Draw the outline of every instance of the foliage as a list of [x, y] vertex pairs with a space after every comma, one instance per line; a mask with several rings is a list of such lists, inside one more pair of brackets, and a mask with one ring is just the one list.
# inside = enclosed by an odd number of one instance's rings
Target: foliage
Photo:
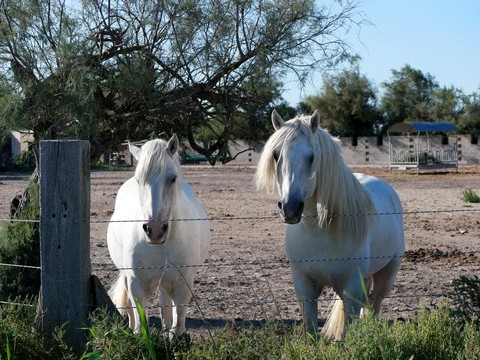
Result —
[[406, 65], [399, 70], [392, 70], [392, 79], [383, 83], [385, 90], [381, 103], [381, 108], [385, 118], [387, 126], [397, 122], [408, 121], [432, 121], [431, 114], [431, 110], [434, 92], [438, 90], [439, 86], [432, 75], [413, 68], [409, 65]]
[[72, 351], [65, 343], [63, 339], [63, 332], [62, 328], [56, 329], [52, 338], [46, 339], [35, 325], [36, 310], [34, 297], [27, 300], [24, 298], [20, 300], [26, 305], [0, 305], [0, 359], [26, 359], [31, 360], [66, 359], [76, 359]]
[[464, 201], [468, 203], [480, 203], [480, 196], [471, 188], [467, 188], [462, 191], [463, 201]]
[[[292, 71], [303, 81], [311, 71], [332, 66], [353, 56], [342, 38], [346, 29], [363, 24], [363, 19], [356, 1], [339, 2], [332, 6], [318, 6], [315, 1], [293, 0], [279, 2], [273, 0], [235, 1], [171, 1], [153, 2], [146, 0], [131, 0], [82, 2], [77, 7], [68, 6], [63, 0], [25, 1], [3, 0], [0, 5], [0, 105], [0, 127], [32, 129], [36, 140], [72, 137], [91, 140], [92, 163], [112, 146], [129, 139], [133, 140], [157, 137], [161, 132], [169, 136], [174, 132], [187, 141], [195, 151], [205, 156], [213, 163], [228, 150], [225, 144], [229, 139], [256, 134], [250, 126], [256, 126], [265, 108], [278, 103], [285, 71]], [[198, 128], [210, 128], [212, 124], [222, 124], [207, 145], [197, 143], [195, 133]]]
[[442, 87], [435, 90], [432, 96], [432, 102], [430, 112], [430, 121], [439, 121], [450, 122], [456, 124], [458, 124], [465, 110], [465, 96], [462, 91], [453, 87]]
[[360, 74], [358, 66], [349, 70], [345, 70], [336, 75], [325, 77], [322, 93], [318, 96], [310, 96], [306, 101], [311, 110], [319, 109], [322, 117], [322, 126], [327, 129], [335, 136], [362, 136], [374, 134], [381, 124], [381, 117], [376, 104], [377, 101], [376, 90], [373, 85], [365, 76]]
[[33, 170], [35, 166], [35, 161], [33, 152], [29, 150], [25, 150], [27, 151], [23, 151], [14, 157], [13, 164], [15, 168], [23, 170]]
[[459, 121], [458, 126], [463, 133], [467, 133], [476, 136], [480, 136], [480, 94], [475, 93], [471, 95], [464, 97], [464, 108]]
[[468, 321], [474, 321], [480, 330], [480, 278], [475, 275], [473, 277], [467, 276], [461, 276], [453, 280], [453, 290], [449, 296], [452, 300], [455, 309], [455, 313]]
[[[20, 203], [12, 222], [5, 224], [1, 227], [0, 238], [0, 262], [10, 264], [21, 265], [40, 266], [40, 245], [39, 224], [36, 222], [19, 222], [14, 220], [39, 220], [39, 189], [37, 184], [30, 182], [27, 188], [24, 196], [23, 203]], [[0, 267], [0, 299], [4, 301], [11, 297], [32, 295], [37, 296], [40, 288], [40, 271], [36, 269], [9, 267]]]

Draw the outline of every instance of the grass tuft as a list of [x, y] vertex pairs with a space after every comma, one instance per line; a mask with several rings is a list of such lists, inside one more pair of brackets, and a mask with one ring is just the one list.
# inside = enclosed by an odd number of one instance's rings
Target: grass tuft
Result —
[[471, 188], [467, 188], [463, 190], [462, 194], [462, 198], [464, 202], [471, 203], [480, 203], [480, 196]]

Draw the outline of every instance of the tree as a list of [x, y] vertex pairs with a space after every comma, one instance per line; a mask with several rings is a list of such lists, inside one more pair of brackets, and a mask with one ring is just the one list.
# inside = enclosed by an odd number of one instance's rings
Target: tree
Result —
[[442, 121], [451, 122], [457, 124], [461, 115], [464, 111], [465, 105], [465, 96], [462, 91], [453, 87], [440, 87], [432, 94], [431, 115], [431, 121]]
[[322, 123], [332, 134], [340, 136], [362, 136], [374, 134], [381, 122], [381, 117], [376, 105], [377, 101], [376, 89], [366, 76], [360, 74], [358, 67], [355, 67], [349, 70], [343, 70], [338, 74], [325, 77], [322, 92], [319, 96], [312, 96], [307, 98], [307, 103], [311, 110], [318, 109], [322, 116]]
[[409, 65], [405, 65], [401, 70], [392, 70], [392, 79], [383, 83], [385, 91], [381, 101], [381, 108], [387, 127], [396, 122], [409, 121], [432, 121], [432, 105], [435, 92], [440, 88], [433, 76], [429, 74], [425, 74], [421, 71], [413, 68]]
[[[363, 21], [355, 10], [357, 6], [355, 1], [344, 2], [328, 7], [317, 7], [314, 0], [193, 1], [97, 0], [82, 3], [82, 8], [69, 8], [63, 0], [0, 0], [0, 64], [1, 78], [10, 88], [8, 109], [0, 109], [2, 124], [33, 129], [36, 138], [77, 137], [90, 140], [92, 147], [92, 162], [113, 145], [124, 140], [158, 136], [163, 131], [167, 136], [174, 132], [188, 141], [193, 149], [204, 155], [213, 163], [227, 151], [227, 141], [235, 136], [238, 124], [279, 99], [282, 75], [288, 70], [296, 72], [301, 79], [312, 70], [331, 65], [350, 56], [350, 51], [340, 36], [344, 30]], [[210, 128], [215, 138], [206, 145], [198, 143], [195, 138], [196, 129]]]
[[458, 126], [463, 133], [470, 134], [474, 136], [480, 136], [480, 94], [474, 93], [464, 98], [465, 104], [464, 110], [459, 119]]

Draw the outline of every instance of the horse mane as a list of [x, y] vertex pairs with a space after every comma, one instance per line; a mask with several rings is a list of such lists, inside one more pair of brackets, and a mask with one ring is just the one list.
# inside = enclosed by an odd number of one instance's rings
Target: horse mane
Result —
[[366, 239], [372, 216], [364, 216], [375, 212], [375, 207], [369, 195], [345, 163], [339, 144], [340, 140], [331, 136], [327, 131], [319, 127], [315, 133], [311, 131], [308, 122], [311, 116], [299, 116], [289, 121], [272, 135], [265, 145], [257, 167], [256, 184], [258, 189], [271, 193], [277, 191], [277, 175], [273, 152], [281, 143], [287, 140], [291, 141], [300, 136], [306, 136], [313, 148], [315, 154], [321, 156], [315, 156], [316, 175], [317, 179], [316, 194], [318, 225], [324, 228], [339, 240], [350, 241], [357, 239], [362, 242]]
[[[145, 143], [142, 147], [142, 151], [135, 170], [135, 176], [141, 184], [148, 183], [165, 169], [167, 164], [167, 159], [169, 156], [167, 148], [167, 142], [161, 139], [155, 139]], [[177, 175], [180, 180], [183, 178], [182, 176], [180, 163], [178, 154], [174, 154], [172, 157], [178, 172]], [[177, 180], [177, 185], [182, 182]]]

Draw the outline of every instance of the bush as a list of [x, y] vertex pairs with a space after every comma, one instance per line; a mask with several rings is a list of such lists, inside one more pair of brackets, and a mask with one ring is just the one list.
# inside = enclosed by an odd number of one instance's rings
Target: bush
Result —
[[453, 290], [450, 295], [455, 309], [455, 314], [467, 321], [472, 321], [480, 328], [480, 280], [478, 276], [474, 275], [473, 277], [463, 276], [453, 280]]
[[[36, 310], [34, 297], [27, 300], [28, 304], [23, 306], [11, 305], [0, 305], [0, 359], [26, 359], [30, 360], [69, 359], [76, 359], [71, 350], [63, 341], [63, 332], [61, 328], [55, 331], [53, 338], [47, 339], [43, 337], [41, 333], [35, 325]], [[25, 298], [21, 300], [25, 302]]]
[[[0, 232], [0, 262], [10, 264], [21, 265], [40, 266], [40, 246], [39, 223], [35, 222], [17, 222], [13, 221], [2, 225]], [[0, 300], [5, 300], [19, 296], [38, 295], [40, 287], [40, 270], [5, 266], [0, 266]], [[31, 182], [26, 189], [24, 205], [19, 207], [15, 215], [13, 220], [39, 220], [39, 193], [38, 184]]]
[[33, 170], [35, 166], [35, 157], [33, 151], [29, 150], [25, 150], [18, 154], [13, 158], [13, 166], [18, 169], [21, 170]]

